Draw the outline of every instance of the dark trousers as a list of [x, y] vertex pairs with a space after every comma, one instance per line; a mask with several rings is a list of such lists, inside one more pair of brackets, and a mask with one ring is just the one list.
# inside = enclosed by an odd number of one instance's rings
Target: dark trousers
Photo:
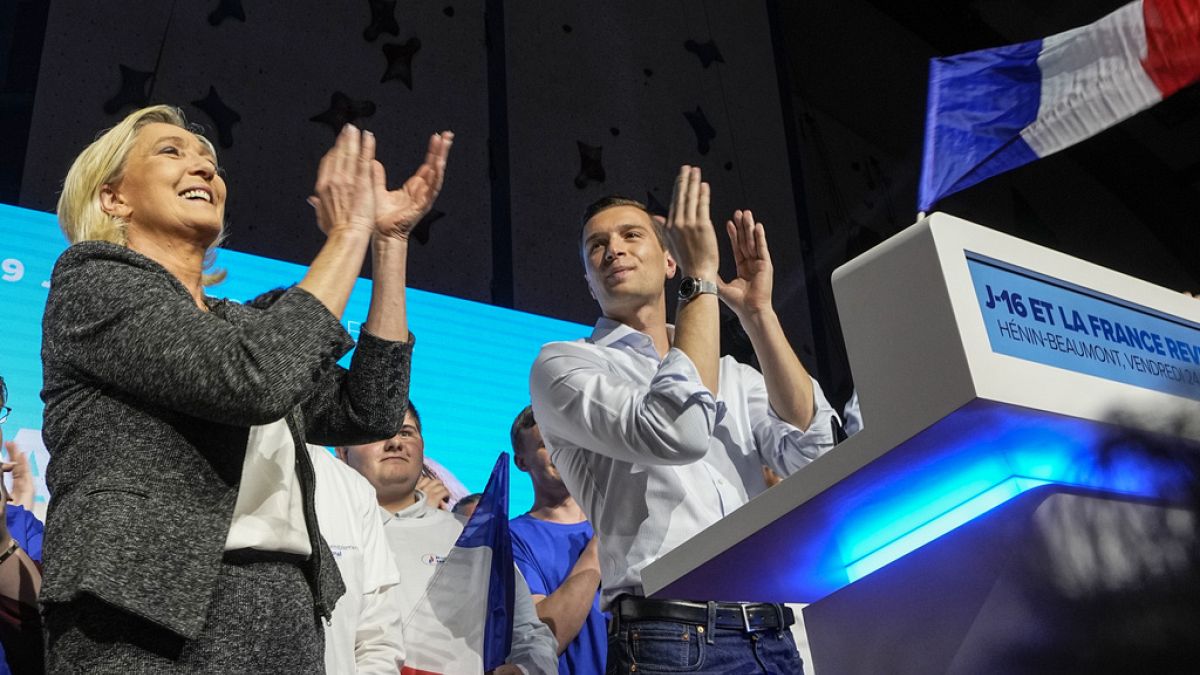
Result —
[[624, 673], [709, 673], [716, 675], [743, 675], [768, 673], [774, 675], [803, 675], [803, 664], [789, 628], [750, 632], [739, 629], [711, 628], [702, 625], [660, 620], [622, 620], [614, 624], [616, 630], [609, 633], [607, 667], [608, 675]]
[[67, 603], [47, 605], [43, 613], [47, 637], [47, 673], [324, 673], [324, 629], [315, 614], [312, 594], [300, 568], [292, 562], [254, 562], [239, 564], [224, 562], [201, 636], [189, 641], [162, 627], [88, 595]]

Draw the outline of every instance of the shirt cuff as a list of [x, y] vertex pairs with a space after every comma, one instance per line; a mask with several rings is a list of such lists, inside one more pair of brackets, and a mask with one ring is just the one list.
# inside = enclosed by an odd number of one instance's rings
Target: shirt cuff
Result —
[[[804, 447], [833, 446], [834, 436], [832, 420], [837, 415], [832, 409], [824, 410], [814, 404], [814, 411], [812, 419], [807, 430], [803, 430], [782, 419], [773, 409], [769, 408], [768, 413], [772, 423], [785, 427], [787, 430], [783, 437], [789, 442]], [[821, 453], [811, 455], [813, 459]]]
[[818, 382], [812, 378], [813, 390], [813, 414], [807, 429], [803, 430], [782, 419], [768, 403], [768, 418], [776, 428], [785, 430], [780, 438], [783, 445], [798, 450], [801, 455], [810, 461], [825, 453], [835, 445], [836, 441], [833, 421], [839, 418], [836, 411], [828, 403]]
[[712, 392], [706, 388], [695, 365], [687, 354], [676, 348], [671, 348], [660, 364], [657, 372], [650, 382], [650, 388], [667, 400], [675, 403], [682, 409], [695, 405], [701, 406], [706, 412], [711, 421], [715, 422], [720, 413], [718, 403]]

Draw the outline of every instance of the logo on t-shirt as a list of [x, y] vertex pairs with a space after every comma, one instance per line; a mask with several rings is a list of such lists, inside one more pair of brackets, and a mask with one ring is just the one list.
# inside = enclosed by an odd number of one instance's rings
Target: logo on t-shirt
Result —
[[421, 556], [421, 560], [425, 565], [434, 566], [446, 562], [446, 557], [437, 555], [432, 553], [428, 553]]
[[329, 544], [331, 551], [335, 557], [339, 559], [350, 552], [357, 551], [358, 547], [354, 545], [347, 545]]

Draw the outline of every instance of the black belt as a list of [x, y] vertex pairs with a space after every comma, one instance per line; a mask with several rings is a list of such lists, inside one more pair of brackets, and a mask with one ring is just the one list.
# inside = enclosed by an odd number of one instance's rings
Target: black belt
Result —
[[624, 595], [615, 600], [612, 611], [616, 621], [663, 620], [707, 626], [710, 622], [710, 605], [715, 613], [715, 627], [753, 632], [768, 630], [782, 630], [793, 624], [795, 620], [792, 609], [776, 603], [740, 603], [718, 602], [710, 603], [651, 599]]
[[223, 562], [234, 565], [246, 565], [258, 563], [283, 563], [301, 565], [308, 560], [309, 556], [299, 554], [276, 551], [267, 551], [249, 548], [224, 551], [222, 558]]

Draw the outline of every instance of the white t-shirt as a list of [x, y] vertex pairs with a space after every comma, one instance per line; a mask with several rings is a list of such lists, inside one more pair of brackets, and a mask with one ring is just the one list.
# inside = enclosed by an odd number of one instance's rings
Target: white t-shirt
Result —
[[285, 419], [281, 419], [269, 424], [254, 426], [250, 428], [236, 503], [224, 549], [228, 551], [249, 548], [309, 556], [312, 552], [303, 509], [303, 498], [295, 468], [295, 441]]
[[[463, 521], [457, 516], [428, 504], [424, 494], [417, 490], [417, 502], [394, 514], [377, 506], [376, 517], [382, 519], [384, 532], [403, 579], [400, 596], [404, 615], [408, 621], [438, 621], [434, 616], [411, 616], [425, 595], [427, 586], [455, 544], [464, 527]], [[547, 625], [538, 618], [527, 583], [514, 565], [515, 574], [512, 647], [508, 661], [528, 675], [550, 675], [558, 672], [557, 642]], [[470, 593], [473, 589], [465, 588], [461, 592]]]

